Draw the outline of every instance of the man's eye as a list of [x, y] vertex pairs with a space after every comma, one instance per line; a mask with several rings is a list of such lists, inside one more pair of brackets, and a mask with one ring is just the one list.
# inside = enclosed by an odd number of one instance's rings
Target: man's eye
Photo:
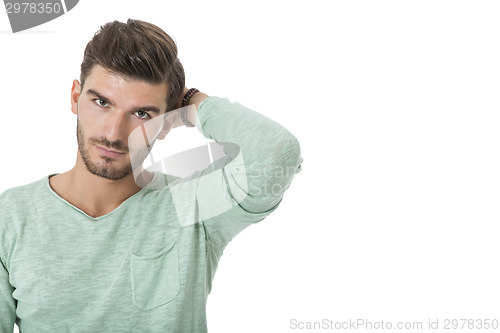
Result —
[[108, 102], [104, 100], [100, 99], [95, 99], [94, 101], [98, 106], [102, 107], [106, 107], [108, 106]]
[[134, 113], [138, 118], [143, 119], [148, 119], [150, 117], [148, 113], [144, 111], [137, 111]]

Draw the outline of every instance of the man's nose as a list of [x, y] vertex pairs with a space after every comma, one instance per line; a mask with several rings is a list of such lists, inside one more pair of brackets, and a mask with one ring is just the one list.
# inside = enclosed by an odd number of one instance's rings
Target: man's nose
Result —
[[105, 130], [105, 134], [107, 139], [112, 142], [117, 141], [127, 142], [128, 130], [128, 122], [126, 117], [124, 114], [115, 111], [110, 113], [107, 120]]

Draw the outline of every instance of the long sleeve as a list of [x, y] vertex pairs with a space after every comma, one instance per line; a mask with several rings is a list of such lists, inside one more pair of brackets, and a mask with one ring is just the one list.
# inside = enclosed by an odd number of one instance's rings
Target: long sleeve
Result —
[[3, 262], [0, 257], [0, 333], [9, 333], [13, 332], [15, 319], [16, 317], [15, 310], [16, 308], [15, 301], [12, 296], [13, 291], [13, 287], [9, 284], [9, 275], [5, 267]]
[[198, 112], [197, 127], [204, 136], [222, 144], [227, 156], [214, 162], [213, 166], [204, 170], [197, 185], [197, 202], [199, 219], [202, 220], [209, 240], [222, 248], [235, 236], [246, 227], [263, 219], [277, 208], [295, 175], [301, 171], [302, 158], [298, 141], [289, 131], [276, 122], [237, 103], [232, 103], [227, 100], [216, 97], [209, 97], [201, 103]]
[[0, 333], [9, 333], [13, 332], [15, 320], [16, 320], [16, 302], [13, 296], [14, 289], [10, 282], [8, 259], [9, 257], [8, 252], [9, 246], [11, 243], [11, 237], [8, 236], [11, 207], [7, 202], [8, 194], [5, 192], [0, 195]]

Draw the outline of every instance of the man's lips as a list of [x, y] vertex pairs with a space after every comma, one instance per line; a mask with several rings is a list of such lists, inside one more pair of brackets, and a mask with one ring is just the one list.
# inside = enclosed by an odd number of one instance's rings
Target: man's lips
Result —
[[99, 146], [96, 145], [96, 147], [100, 155], [110, 158], [114, 158], [112, 159], [118, 158], [126, 154], [125, 153], [113, 150]]

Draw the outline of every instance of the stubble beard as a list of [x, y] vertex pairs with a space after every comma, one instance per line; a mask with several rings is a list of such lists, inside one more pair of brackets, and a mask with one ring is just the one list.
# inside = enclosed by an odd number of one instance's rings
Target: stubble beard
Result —
[[[83, 161], [88, 171], [92, 174], [110, 180], [120, 180], [131, 174], [133, 170], [129, 162], [126, 166], [119, 168], [114, 168], [111, 163], [112, 163], [113, 159], [106, 157], [101, 157], [103, 162], [99, 163], [93, 162], [90, 158], [88, 150], [86, 146], [85, 138], [79, 122], [77, 119], [77, 136], [78, 148]], [[92, 143], [98, 143], [104, 147], [118, 149], [124, 146], [120, 141], [112, 142], [104, 138], [98, 139], [92, 138], [87, 142]]]

